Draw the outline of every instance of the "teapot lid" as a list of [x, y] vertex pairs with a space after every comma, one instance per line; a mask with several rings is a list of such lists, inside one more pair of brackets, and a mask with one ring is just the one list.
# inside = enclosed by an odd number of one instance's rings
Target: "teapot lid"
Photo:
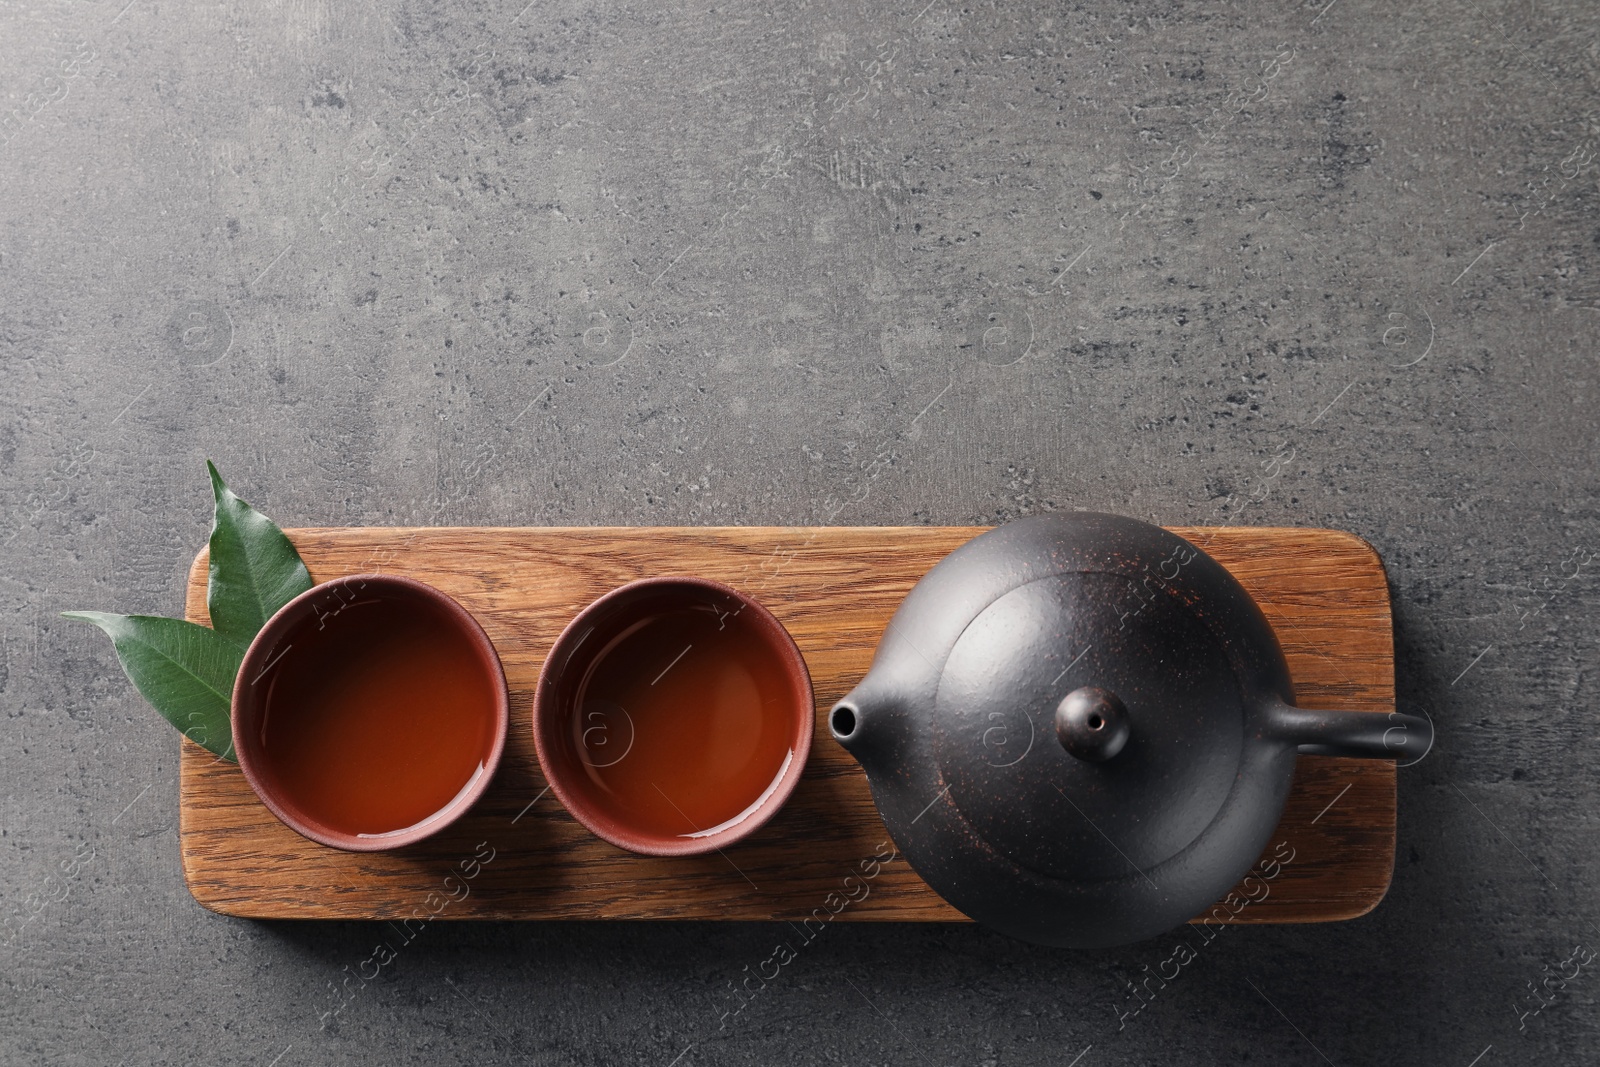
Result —
[[1226, 651], [1200, 617], [1173, 596], [1154, 596], [1125, 574], [1076, 571], [1045, 576], [1012, 589], [985, 607], [955, 641], [940, 676], [932, 728], [935, 755], [954, 806], [989, 846], [1019, 865], [1057, 879], [1098, 881], [1150, 870], [1188, 846], [1218, 815], [1238, 777], [1244, 739], [1244, 697]]

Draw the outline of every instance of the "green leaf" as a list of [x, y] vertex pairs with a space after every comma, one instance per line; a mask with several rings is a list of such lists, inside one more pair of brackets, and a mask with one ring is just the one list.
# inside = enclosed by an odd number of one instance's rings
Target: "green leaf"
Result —
[[244, 646], [211, 629], [182, 620], [148, 616], [132, 616], [87, 611], [63, 613], [64, 617], [90, 622], [110, 636], [123, 669], [145, 699], [186, 736], [224, 759], [234, 760], [231, 736], [230, 708], [233, 685], [245, 650]]
[[208, 608], [213, 627], [222, 635], [245, 646], [278, 609], [314, 584], [297, 550], [277, 525], [236, 496], [223, 481], [212, 462], [207, 461], [215, 496], [214, 521], [210, 536]]

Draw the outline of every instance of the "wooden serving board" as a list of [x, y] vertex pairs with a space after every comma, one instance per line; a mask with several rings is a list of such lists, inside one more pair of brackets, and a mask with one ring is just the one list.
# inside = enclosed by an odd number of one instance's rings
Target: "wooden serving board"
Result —
[[[483, 625], [502, 657], [511, 693], [511, 724], [503, 761], [493, 785], [472, 812], [441, 835], [398, 854], [351, 854], [312, 843], [278, 822], [256, 798], [239, 770], [189, 741], [181, 741], [180, 834], [185, 878], [196, 900], [211, 910], [254, 918], [649, 919], [797, 920], [835, 910], [844, 881], [889, 840], [859, 767], [826, 733], [825, 711], [863, 676], [887, 621], [912, 585], [937, 561], [983, 528], [820, 528], [347, 528], [289, 530], [316, 581], [375, 571], [404, 574], [432, 584], [459, 600]], [[531, 700], [547, 650], [566, 622], [598, 595], [633, 578], [688, 573], [723, 581], [760, 600], [787, 626], [809, 663], [818, 707], [816, 738], [803, 780], [783, 810], [755, 835], [721, 854], [679, 858], [635, 857], [592, 836], [547, 793], [530, 734]], [[1176, 528], [1228, 567], [1260, 603], [1283, 645], [1303, 707], [1393, 711], [1393, 648], [1388, 590], [1381, 562], [1364, 540], [1320, 528]], [[1275, 842], [1285, 841], [1295, 857], [1235, 921], [1254, 923], [1327, 921], [1355, 917], [1374, 907], [1389, 887], [1395, 846], [1396, 770], [1387, 761], [1302, 756]], [[837, 912], [838, 920], [966, 921], [920, 880], [902, 858], [883, 865], [866, 896]], [[186, 615], [205, 623], [206, 552], [190, 570]]]

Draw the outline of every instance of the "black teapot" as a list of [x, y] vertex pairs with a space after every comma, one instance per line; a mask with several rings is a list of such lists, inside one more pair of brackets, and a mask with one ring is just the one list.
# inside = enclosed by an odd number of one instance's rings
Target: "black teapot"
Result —
[[1146, 939], [1195, 917], [1234, 886], [1260, 854], [1282, 813], [1298, 753], [1416, 759], [1432, 744], [1429, 722], [1409, 715], [1296, 709], [1286, 663], [1270, 625], [1243, 586], [1199, 547], [1159, 527], [1119, 516], [1079, 512], [1025, 518], [986, 532], [944, 558], [913, 588], [889, 623], [869, 673], [829, 714], [830, 732], [865, 768], [877, 808], [898, 846], [922, 878], [952, 905], [980, 923], [1029, 942], [1098, 948]]

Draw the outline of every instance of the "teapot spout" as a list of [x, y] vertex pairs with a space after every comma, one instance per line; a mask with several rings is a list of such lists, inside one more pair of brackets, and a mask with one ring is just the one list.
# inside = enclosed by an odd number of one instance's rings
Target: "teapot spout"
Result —
[[835, 740], [849, 751], [862, 735], [862, 712], [853, 690], [851, 693], [834, 705], [829, 714], [828, 721], [830, 731]]
[[831, 708], [827, 720], [829, 730], [835, 740], [850, 753], [870, 773], [881, 761], [896, 731], [897, 706], [888, 693], [881, 690], [870, 676]]

